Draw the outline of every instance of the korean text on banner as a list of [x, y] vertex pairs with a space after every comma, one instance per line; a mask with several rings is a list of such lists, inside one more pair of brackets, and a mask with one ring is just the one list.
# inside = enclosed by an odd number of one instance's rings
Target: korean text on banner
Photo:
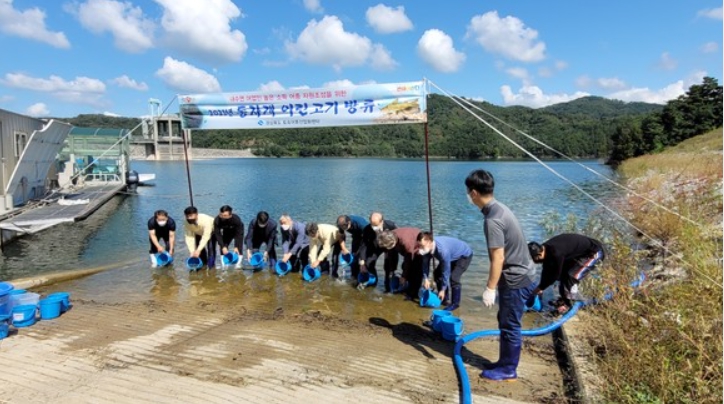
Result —
[[363, 85], [335, 88], [303, 89], [269, 92], [221, 93], [211, 94], [179, 95], [180, 112], [184, 129], [271, 129], [292, 128], [415, 123], [427, 122], [425, 88], [424, 81], [414, 82]]

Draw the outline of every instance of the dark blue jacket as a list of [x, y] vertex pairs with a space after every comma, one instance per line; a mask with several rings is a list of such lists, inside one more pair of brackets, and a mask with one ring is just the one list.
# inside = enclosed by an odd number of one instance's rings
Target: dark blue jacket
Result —
[[309, 245], [309, 240], [305, 232], [305, 223], [297, 221], [293, 221], [290, 229], [286, 231], [282, 229], [281, 231], [282, 239], [282, 248], [284, 254], [289, 253], [296, 255], [303, 249]]

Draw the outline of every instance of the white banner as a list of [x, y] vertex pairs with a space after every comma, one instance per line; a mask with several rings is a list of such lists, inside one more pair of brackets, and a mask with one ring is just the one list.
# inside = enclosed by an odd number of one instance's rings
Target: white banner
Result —
[[335, 88], [302, 89], [271, 92], [256, 92], [178, 95], [180, 112], [184, 129], [269, 129], [389, 124], [418, 123], [426, 123], [426, 96], [424, 82], [415, 82], [363, 85]]

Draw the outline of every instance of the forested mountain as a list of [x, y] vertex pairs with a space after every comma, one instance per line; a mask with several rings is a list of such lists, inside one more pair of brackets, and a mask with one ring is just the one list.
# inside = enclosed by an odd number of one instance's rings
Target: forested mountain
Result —
[[[527, 139], [515, 130], [491, 118], [489, 114], [572, 157], [608, 158], [612, 147], [611, 139], [617, 126], [622, 122], [664, 109], [660, 104], [628, 103], [596, 97], [581, 99], [540, 109], [516, 106], [502, 107], [485, 102], [472, 102], [485, 112], [475, 111], [479, 116], [540, 157], [556, 157], [556, 155]], [[420, 157], [424, 155], [424, 125], [420, 124], [325, 128], [244, 130], [219, 130], [195, 131], [192, 136], [194, 147], [229, 149], [252, 148], [256, 154], [267, 156], [351, 156]], [[464, 159], [497, 158], [522, 158], [525, 154], [444, 95], [431, 94], [428, 101], [430, 156]], [[66, 120], [77, 126], [134, 128], [140, 121], [134, 118], [118, 118], [100, 115], [80, 115]]]

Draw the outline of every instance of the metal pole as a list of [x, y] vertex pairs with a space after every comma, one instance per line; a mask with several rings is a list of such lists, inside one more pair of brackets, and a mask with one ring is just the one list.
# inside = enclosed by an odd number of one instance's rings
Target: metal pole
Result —
[[192, 185], [191, 178], [189, 163], [188, 153], [187, 140], [187, 130], [182, 130], [183, 136], [183, 141], [185, 161], [187, 176], [188, 186], [189, 190], [190, 206], [194, 206], [193, 197]]
[[429, 149], [428, 140], [429, 136], [428, 129], [428, 124], [426, 121], [424, 125], [425, 143], [425, 160], [426, 166], [427, 186], [428, 208], [429, 217], [430, 233], [434, 235], [433, 226], [433, 218], [431, 198], [431, 181], [430, 177], [429, 156]]

